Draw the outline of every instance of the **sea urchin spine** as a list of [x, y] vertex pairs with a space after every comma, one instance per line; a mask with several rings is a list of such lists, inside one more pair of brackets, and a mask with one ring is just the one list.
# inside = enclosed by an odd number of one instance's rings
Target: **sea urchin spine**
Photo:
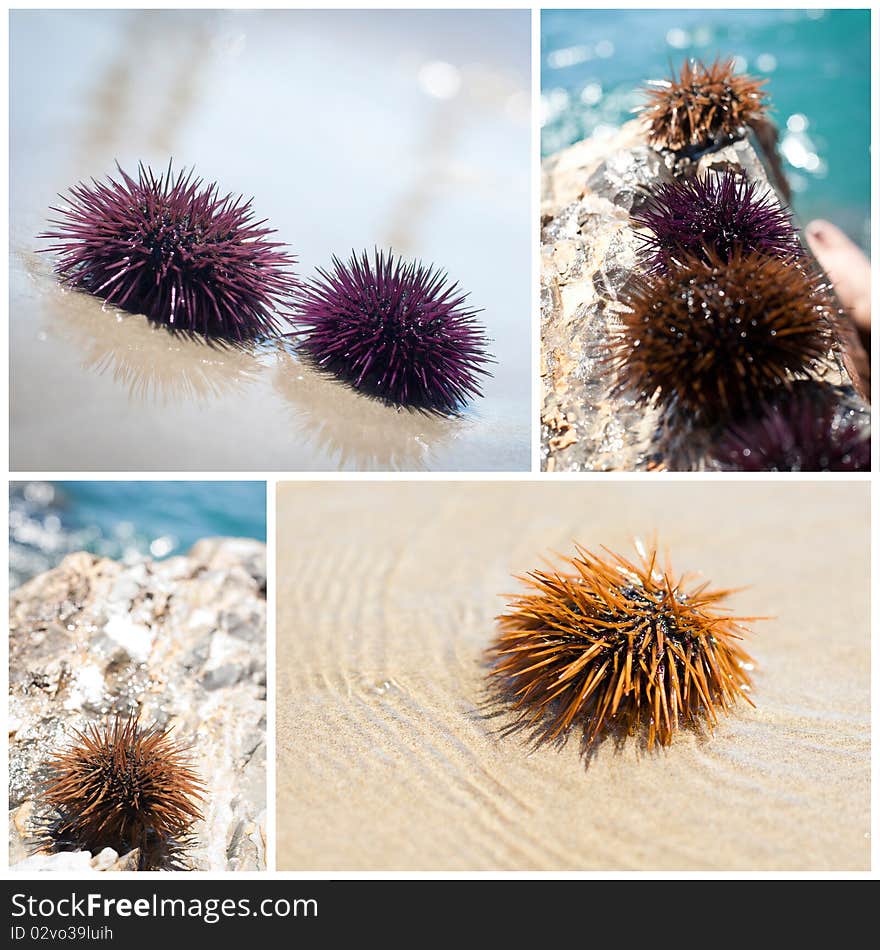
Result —
[[762, 406], [761, 413], [729, 425], [712, 453], [718, 465], [722, 470], [765, 472], [862, 472], [870, 470], [871, 445], [869, 423], [858, 421], [855, 409], [838, 399], [833, 387], [802, 382], [790, 392], [782, 390], [773, 401]]
[[790, 387], [793, 379], [809, 377], [831, 348], [831, 328], [835, 313], [827, 284], [800, 260], [741, 253], [737, 248], [726, 261], [709, 249], [700, 256], [685, 255], [668, 271], [634, 277], [621, 298], [628, 309], [610, 338], [611, 360], [618, 374], [617, 389], [645, 402], [655, 399], [666, 409], [683, 410], [701, 423], [713, 423], [755, 408], [769, 393], [781, 387]]
[[44, 801], [56, 811], [57, 819], [52, 826], [52, 839], [95, 853], [106, 846], [123, 853], [140, 847], [141, 857], [186, 838], [194, 822], [202, 817], [198, 804], [204, 797], [204, 787], [190, 765], [185, 748], [172, 740], [168, 732], [156, 725], [140, 727], [136, 714], [124, 718], [117, 716], [111, 725], [100, 727], [92, 723], [84, 731], [75, 731], [72, 745], [49, 760], [50, 777], [43, 795]]
[[793, 258], [802, 256], [803, 251], [788, 210], [778, 204], [771, 189], [729, 171], [710, 174], [703, 178], [688, 178], [661, 184], [642, 208], [633, 213], [633, 223], [651, 233], [641, 236], [648, 269], [667, 270], [674, 260], [685, 254], [703, 256], [705, 248], [710, 248], [724, 261], [729, 260], [735, 249], [771, 256]]
[[733, 61], [717, 61], [708, 66], [688, 60], [683, 63], [679, 76], [666, 81], [653, 82], [647, 91], [648, 101], [642, 112], [649, 124], [648, 135], [651, 144], [687, 156], [725, 144], [741, 135], [744, 128], [763, 116], [765, 109], [764, 81], [736, 73]]
[[447, 413], [458, 411], [472, 397], [480, 395], [479, 376], [489, 374], [484, 366], [491, 361], [482, 327], [474, 320], [477, 311], [465, 306], [466, 295], [444, 273], [419, 262], [404, 262], [390, 253], [376, 252], [372, 258], [365, 252], [344, 263], [334, 256], [331, 270], [318, 269], [319, 277], [306, 282], [298, 291], [295, 322], [302, 352], [319, 366], [362, 391], [396, 405]]
[[83, 183], [71, 188], [64, 208], [52, 208], [63, 217], [52, 222], [58, 228], [39, 237], [59, 242], [45, 249], [59, 254], [54, 269], [65, 284], [87, 291], [126, 311], [142, 314], [173, 329], [240, 342], [277, 332], [277, 315], [283, 311], [297, 282], [287, 270], [296, 262], [279, 243], [267, 239], [275, 232], [252, 218], [251, 202], [228, 195], [221, 197], [216, 184], [206, 185], [190, 171], [173, 174], [170, 163], [166, 174], [158, 176], [140, 164], [136, 180], [119, 168], [121, 181]]
[[740, 645], [745, 623], [759, 618], [731, 617], [719, 605], [731, 591], [710, 589], [707, 583], [694, 587], [686, 574], [676, 580], [667, 556], [665, 568], [660, 569], [656, 548], [641, 551], [638, 565], [609, 551], [603, 559], [578, 546], [576, 556], [565, 560], [574, 570], [568, 573], [535, 571], [522, 579], [533, 591], [519, 596], [499, 619], [500, 631], [490, 653], [495, 662], [492, 674], [510, 696], [519, 722], [550, 741], [566, 734], [574, 724], [582, 726], [588, 745], [609, 729], [633, 735], [646, 727], [648, 745], [668, 745], [681, 724], [717, 723], [716, 709], [729, 709], [740, 697], [749, 702], [751, 660]]

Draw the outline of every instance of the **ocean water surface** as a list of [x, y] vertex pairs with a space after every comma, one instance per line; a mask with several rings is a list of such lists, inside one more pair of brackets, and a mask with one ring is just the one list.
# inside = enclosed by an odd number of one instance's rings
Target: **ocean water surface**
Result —
[[541, 21], [542, 155], [548, 155], [587, 136], [621, 125], [644, 100], [640, 90], [647, 80], [665, 78], [686, 59], [735, 58], [738, 68], [767, 81], [772, 117], [781, 131], [780, 149], [793, 193], [793, 208], [803, 223], [819, 216], [835, 222], [867, 251], [870, 241], [870, 14], [867, 10], [813, 10], [581, 10], [543, 11]]
[[10, 584], [13, 589], [36, 574], [56, 566], [68, 553], [84, 550], [109, 558], [132, 561], [146, 556], [162, 558], [185, 553], [198, 539], [214, 536], [246, 537], [266, 541], [266, 488], [264, 482], [189, 481], [135, 482], [13, 482], [10, 487], [9, 564]]

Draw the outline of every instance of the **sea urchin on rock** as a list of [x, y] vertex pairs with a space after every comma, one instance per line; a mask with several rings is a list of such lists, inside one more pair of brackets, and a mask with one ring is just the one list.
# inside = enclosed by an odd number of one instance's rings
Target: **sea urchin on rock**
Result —
[[642, 208], [633, 214], [633, 223], [651, 232], [641, 237], [649, 270], [664, 270], [670, 266], [671, 261], [686, 253], [701, 257], [705, 248], [711, 248], [723, 260], [728, 260], [735, 249], [781, 257], [798, 257], [804, 254], [788, 210], [778, 204], [771, 189], [729, 171], [710, 174], [703, 178], [687, 178], [661, 184]]
[[654, 398], [665, 408], [682, 410], [701, 423], [712, 423], [756, 407], [769, 392], [791, 385], [792, 379], [808, 377], [830, 348], [834, 311], [827, 285], [800, 260], [744, 254], [735, 249], [726, 261], [710, 250], [699, 257], [685, 255], [668, 271], [635, 277], [621, 297], [628, 309], [610, 336], [611, 360], [618, 374], [616, 388], [646, 402]]
[[476, 311], [465, 306], [466, 295], [442, 272], [418, 262], [406, 262], [378, 250], [372, 259], [365, 252], [344, 263], [334, 256], [331, 270], [318, 269], [319, 277], [304, 283], [297, 293], [296, 322], [301, 351], [319, 366], [362, 391], [396, 405], [449, 413], [457, 411], [472, 397], [480, 395], [479, 377], [488, 373], [484, 365], [491, 362], [483, 330], [475, 320]]
[[679, 76], [666, 81], [653, 82], [647, 91], [648, 101], [642, 112], [649, 124], [648, 136], [652, 145], [686, 155], [696, 154], [710, 148], [723, 145], [739, 136], [745, 126], [750, 125], [764, 114], [765, 104], [764, 81], [736, 74], [733, 61], [717, 61], [709, 66], [688, 60], [683, 63]]
[[668, 745], [680, 724], [716, 724], [716, 709], [729, 709], [739, 697], [748, 700], [750, 659], [739, 644], [746, 622], [760, 618], [732, 617], [719, 605], [731, 591], [710, 589], [707, 583], [693, 587], [688, 574], [676, 579], [667, 556], [665, 568], [659, 566], [656, 548], [641, 551], [638, 565], [608, 551], [603, 559], [578, 546], [575, 557], [565, 559], [571, 573], [535, 571], [522, 579], [532, 590], [518, 597], [499, 619], [500, 631], [489, 653], [496, 662], [492, 674], [512, 698], [518, 722], [550, 740], [563, 736], [575, 724], [582, 726], [588, 745], [610, 728], [632, 735], [646, 727], [648, 745]]
[[240, 342], [277, 332], [277, 314], [283, 311], [297, 282], [287, 270], [296, 262], [279, 243], [267, 239], [275, 232], [254, 219], [250, 201], [220, 195], [217, 184], [206, 185], [190, 171], [173, 174], [170, 163], [166, 174], [158, 176], [140, 164], [136, 181], [119, 167], [120, 181], [82, 183], [70, 189], [65, 208], [52, 208], [63, 217], [52, 222], [58, 228], [39, 237], [59, 242], [45, 249], [59, 254], [54, 269], [65, 284], [87, 291], [126, 311], [143, 314], [152, 320], [172, 328]]
[[759, 414], [731, 424], [725, 431], [712, 454], [722, 470], [764, 472], [862, 472], [870, 470], [871, 447], [869, 421], [859, 422], [854, 408], [839, 400], [832, 387], [807, 383], [798, 384], [791, 392], [783, 390], [775, 400], [763, 406]]
[[198, 805], [205, 790], [190, 765], [185, 748], [172, 740], [168, 732], [157, 726], [141, 727], [135, 714], [124, 718], [117, 716], [111, 725], [100, 727], [91, 723], [84, 731], [75, 731], [73, 744], [49, 760], [50, 777], [43, 794], [43, 801], [54, 809], [57, 817], [51, 824], [50, 841], [95, 853], [106, 847], [125, 853], [136, 848], [141, 849], [142, 869], [150, 869], [158, 864], [155, 855], [161, 855], [187, 837], [194, 822], [202, 817]]

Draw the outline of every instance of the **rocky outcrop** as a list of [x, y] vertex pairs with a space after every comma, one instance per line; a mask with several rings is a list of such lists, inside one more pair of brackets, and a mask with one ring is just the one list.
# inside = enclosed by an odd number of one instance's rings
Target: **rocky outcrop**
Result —
[[137, 863], [134, 857], [106, 849], [98, 854], [32, 855], [35, 823], [41, 819], [40, 785], [46, 778], [46, 757], [69, 742], [71, 731], [136, 707], [143, 721], [173, 727], [175, 738], [191, 746], [192, 761], [207, 788], [203, 821], [197, 822], [185, 864], [197, 870], [259, 870], [265, 867], [266, 788], [266, 569], [264, 544], [244, 539], [207, 539], [196, 544], [187, 556], [125, 564], [81, 552], [69, 555], [58, 567], [36, 577], [13, 592], [10, 599], [10, 660], [9, 756], [10, 766], [10, 863], [14, 870], [128, 870]]
[[[677, 173], [672, 156], [649, 147], [642, 119], [633, 119], [611, 135], [593, 136], [547, 158], [543, 164], [541, 223], [541, 372], [543, 388], [541, 414], [541, 464], [544, 471], [699, 469], [707, 467], [708, 434], [699, 430], [668, 431], [658, 409], [639, 405], [630, 397], [613, 391], [614, 378], [607, 359], [609, 329], [624, 308], [618, 295], [637, 266], [637, 233], [630, 224], [630, 213], [647, 199], [649, 192]], [[775, 130], [764, 122], [754, 135], [700, 157], [696, 171], [699, 175], [711, 168], [739, 168], [752, 180], [767, 182], [784, 202], [788, 194], [774, 149]], [[842, 341], [822, 370], [822, 384], [837, 388], [839, 398], [866, 427], [871, 411], [852, 383], [854, 375], [844, 364], [849, 345], [858, 346], [851, 338]]]

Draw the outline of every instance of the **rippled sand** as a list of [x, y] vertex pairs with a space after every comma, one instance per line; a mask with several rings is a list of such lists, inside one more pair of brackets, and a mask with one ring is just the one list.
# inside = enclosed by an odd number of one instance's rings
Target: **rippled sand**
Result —
[[[869, 637], [868, 486], [863, 483], [524, 484], [516, 483], [285, 484], [279, 488], [277, 678], [278, 867], [284, 869], [867, 869], [869, 864]], [[620, 753], [605, 743], [586, 766], [574, 740], [562, 749], [529, 747], [524, 738], [499, 736], [505, 717], [492, 717], [486, 705], [483, 654], [504, 601], [497, 595], [517, 588], [510, 575], [537, 567], [544, 553], [570, 551], [573, 541], [625, 550], [631, 537], [656, 531], [678, 570], [698, 569], [719, 586], [752, 585], [732, 600], [740, 614], [774, 614], [777, 619], [756, 624], [750, 647], [758, 663], [753, 709], [738, 707], [709, 738], [684, 731], [668, 750], [647, 754], [630, 741]]]

